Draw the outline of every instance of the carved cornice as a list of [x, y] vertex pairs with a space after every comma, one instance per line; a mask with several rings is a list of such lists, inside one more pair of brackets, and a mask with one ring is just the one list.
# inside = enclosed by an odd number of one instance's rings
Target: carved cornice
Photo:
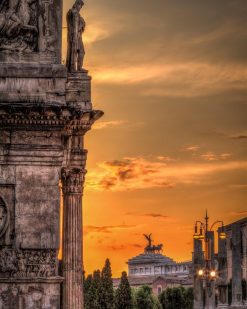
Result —
[[83, 192], [83, 187], [85, 179], [86, 170], [82, 168], [63, 168], [61, 174], [62, 186], [63, 194], [80, 194], [80, 196]]
[[103, 112], [96, 110], [86, 111], [78, 109], [74, 109], [69, 107], [63, 107], [53, 106], [45, 108], [40, 106], [32, 106], [28, 107], [18, 106], [12, 106], [1, 104], [0, 107], [0, 130], [10, 129], [14, 128], [15, 129], [35, 130], [46, 129], [51, 130], [59, 128], [63, 130], [65, 135], [69, 135], [76, 131], [77, 132], [81, 132], [82, 134], [91, 129], [92, 124], [103, 115]]

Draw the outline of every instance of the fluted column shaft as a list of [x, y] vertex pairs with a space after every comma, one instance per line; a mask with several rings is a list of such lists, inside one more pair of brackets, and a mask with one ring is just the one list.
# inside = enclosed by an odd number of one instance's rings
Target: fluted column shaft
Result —
[[83, 263], [82, 248], [82, 198], [85, 170], [77, 168], [64, 168], [62, 171], [63, 206], [63, 274], [64, 278], [63, 291], [63, 309], [83, 309], [83, 276], [82, 267]]

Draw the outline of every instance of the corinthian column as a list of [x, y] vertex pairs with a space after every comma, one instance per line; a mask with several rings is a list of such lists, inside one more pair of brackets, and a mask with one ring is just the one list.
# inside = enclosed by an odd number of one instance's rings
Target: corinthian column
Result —
[[86, 171], [82, 168], [62, 168], [63, 210], [63, 247], [62, 251], [63, 257], [63, 274], [64, 278], [63, 289], [63, 309], [83, 309], [83, 276], [82, 267], [83, 263], [82, 250], [82, 198], [84, 178]]

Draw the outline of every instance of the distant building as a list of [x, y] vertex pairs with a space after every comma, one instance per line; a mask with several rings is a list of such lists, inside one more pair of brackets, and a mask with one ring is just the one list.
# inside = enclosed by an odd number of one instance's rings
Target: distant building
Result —
[[172, 259], [166, 256], [159, 253], [143, 253], [139, 255], [128, 260], [128, 271], [129, 277], [157, 276], [161, 275], [177, 277], [182, 279], [187, 278], [190, 272], [191, 261], [184, 262], [178, 263]]
[[[212, 229], [205, 231], [205, 227], [209, 226], [207, 220], [205, 224], [200, 221], [196, 221], [201, 224], [200, 233], [195, 228], [193, 258], [194, 295], [194, 309], [203, 309], [206, 305], [210, 308], [224, 308], [247, 308], [247, 298], [246, 300], [247, 290], [246, 282], [247, 276], [247, 217], [224, 226], [222, 221], [215, 221], [223, 224], [218, 230], [218, 239], [216, 243], [218, 244], [218, 253], [214, 252], [216, 235]], [[215, 275], [214, 279], [209, 277], [212, 271]], [[208, 220], [207, 213], [205, 219]]]
[[227, 273], [229, 282], [232, 278], [235, 270], [233, 267], [234, 261], [238, 266], [242, 266], [239, 269], [239, 276], [241, 273], [241, 278], [247, 280], [247, 217], [240, 220], [225, 226], [226, 237], [227, 239], [226, 243], [227, 249]]
[[[169, 287], [173, 287], [182, 285], [187, 287], [192, 286], [192, 280], [191, 271], [192, 263], [191, 261], [181, 262], [177, 262], [161, 253], [163, 245], [161, 244], [157, 246], [152, 245], [151, 234], [149, 236], [145, 235], [148, 241], [148, 246], [145, 247], [144, 252], [128, 260], [128, 277], [131, 287], [137, 288], [143, 285], [147, 285], [151, 287], [153, 291], [156, 295], [160, 294], [165, 288]], [[119, 279], [114, 279], [114, 286], [117, 287], [119, 283]]]

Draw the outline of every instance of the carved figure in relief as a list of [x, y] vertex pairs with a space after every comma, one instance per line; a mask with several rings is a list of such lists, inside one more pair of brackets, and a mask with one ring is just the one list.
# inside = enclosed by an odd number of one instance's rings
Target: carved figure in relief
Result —
[[5, 309], [21, 309], [26, 308], [22, 293], [18, 286], [14, 284], [7, 287], [9, 288], [6, 290], [0, 291], [0, 308]]
[[5, 209], [4, 207], [0, 205], [0, 231], [4, 228], [6, 221], [7, 214]]
[[0, 196], [0, 237], [2, 237], [6, 231], [6, 230], [8, 223], [8, 213], [7, 208], [2, 198]]
[[0, 250], [0, 274], [9, 274], [12, 278], [43, 277], [55, 276], [56, 272], [56, 254], [55, 250], [20, 250], [8, 249]]
[[69, 72], [81, 71], [83, 66], [83, 62], [85, 53], [82, 37], [86, 25], [84, 20], [80, 14], [80, 11], [85, 3], [81, 0], [76, 0], [72, 8], [67, 14], [67, 25], [68, 29], [67, 48], [67, 56], [66, 65]]
[[4, 0], [0, 5], [0, 50], [27, 51], [32, 51], [36, 48], [37, 44], [37, 23], [36, 0]]

